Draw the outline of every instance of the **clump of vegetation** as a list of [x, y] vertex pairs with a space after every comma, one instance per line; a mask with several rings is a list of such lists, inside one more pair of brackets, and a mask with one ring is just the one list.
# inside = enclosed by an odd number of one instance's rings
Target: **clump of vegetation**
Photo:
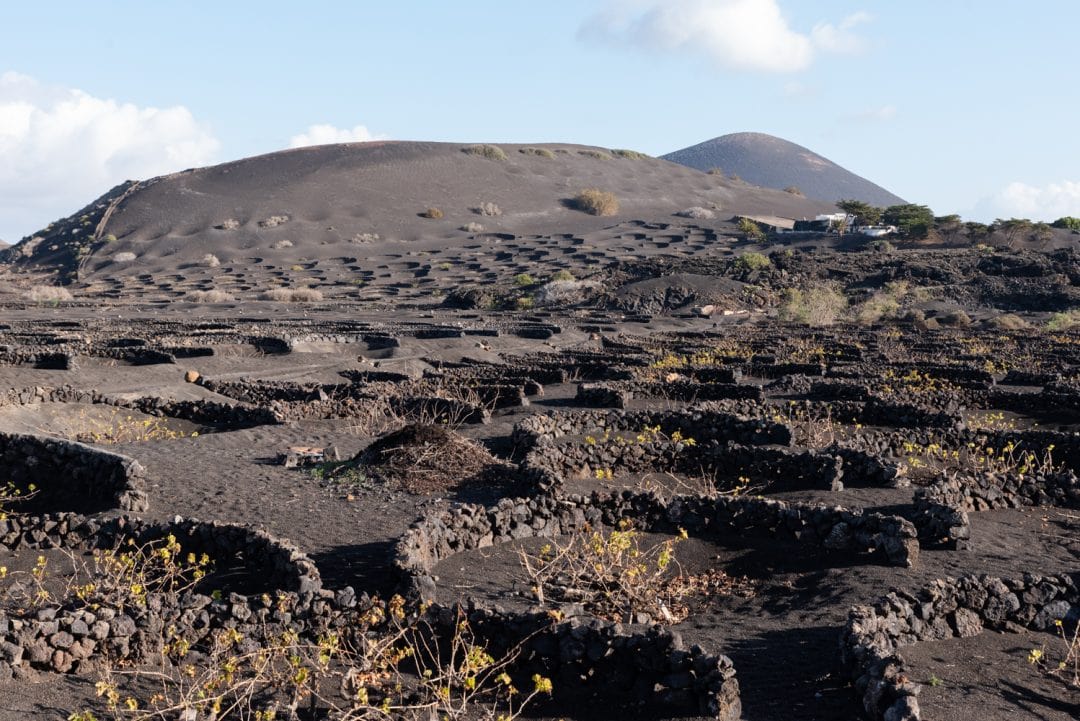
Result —
[[936, 318], [940, 324], [953, 327], [966, 327], [970, 325], [972, 321], [969, 315], [961, 309], [957, 309]]
[[464, 147], [461, 151], [467, 154], [482, 157], [489, 160], [498, 161], [503, 161], [507, 160], [507, 155], [500, 147], [488, 144], [477, 144]]
[[547, 159], [555, 159], [555, 153], [549, 149], [532, 147], [520, 148], [519, 152], [526, 155], [541, 157]]
[[885, 239], [878, 238], [867, 243], [865, 247], [872, 252], [886, 253], [894, 251], [896, 248], [894, 244]]
[[55, 303], [74, 300], [71, 292], [66, 288], [59, 286], [48, 286], [40, 285], [32, 287], [26, 291], [26, 299], [35, 302], [50, 302]]
[[873, 206], [865, 202], [852, 199], [845, 199], [839, 201], [835, 204], [837, 208], [845, 213], [854, 217], [854, 226], [870, 226], [880, 224], [885, 209]]
[[120, 409], [113, 409], [109, 415], [104, 418], [93, 418], [84, 415], [78, 420], [83, 429], [76, 434], [76, 441], [105, 445], [179, 439], [199, 436], [197, 431], [188, 432], [170, 427], [166, 418], [150, 417], [138, 418], [126, 413]]
[[500, 216], [504, 213], [499, 206], [492, 202], [483, 202], [472, 209], [473, 212], [479, 215], [487, 217], [496, 217]]
[[287, 239], [283, 239], [273, 243], [271, 246], [272, 249], [285, 249], [295, 247], [292, 241]]
[[848, 300], [837, 287], [829, 285], [819, 285], [806, 289], [790, 288], [785, 291], [783, 301], [778, 310], [778, 316], [781, 320], [799, 323], [817, 327], [832, 325], [848, 307]]
[[531, 581], [532, 589], [541, 607], [552, 603], [581, 603], [591, 614], [614, 622], [677, 623], [689, 616], [688, 598], [693, 595], [753, 595], [754, 589], [750, 580], [733, 578], [718, 569], [697, 575], [684, 574], [675, 557], [675, 548], [689, 537], [681, 528], [678, 535], [652, 545], [625, 519], [613, 530], [603, 532], [586, 527], [563, 540], [554, 540], [544, 545], [537, 554], [519, 551], [519, 562]]
[[237, 219], [230, 218], [217, 225], [214, 226], [215, 229], [224, 230], [235, 230], [239, 228], [241, 224]]
[[378, 242], [380, 239], [380, 235], [376, 233], [367, 232], [355, 234], [352, 239], [352, 243], [363, 244]]
[[1053, 228], [1066, 229], [1076, 231], [1080, 231], [1080, 217], [1068, 216], [1064, 216], [1054, 221], [1051, 225]]
[[747, 240], [758, 242], [763, 241], [766, 237], [765, 232], [761, 229], [759, 225], [749, 218], [744, 217], [739, 219], [737, 226], [738, 231], [744, 235]]
[[587, 149], [585, 150], [579, 150], [577, 154], [597, 160], [611, 160], [612, 156], [604, 152], [593, 149]]
[[626, 149], [613, 149], [611, 152], [614, 156], [625, 159], [634, 160], [642, 160], [652, 157], [638, 151]]
[[997, 329], [1002, 330], [1022, 330], [1030, 328], [1030, 324], [1023, 318], [1015, 314], [1010, 313], [995, 317], [990, 320], [990, 324]]
[[535, 282], [534, 278], [529, 273], [521, 273], [514, 276], [513, 281], [515, 286], [524, 287], [533, 285]]
[[321, 291], [313, 288], [276, 288], [265, 291], [259, 295], [260, 299], [269, 301], [293, 303], [294, 302], [317, 302], [323, 300], [323, 295]]
[[473, 233], [478, 233], [483, 232], [484, 226], [479, 223], [475, 222], [470, 222], [461, 227], [461, 230], [466, 232]]
[[712, 176], [725, 177], [725, 173], [723, 169], [719, 167], [713, 167], [708, 170], [707, 174]]
[[1028, 662], [1040, 668], [1043, 672], [1061, 679], [1076, 689], [1080, 689], [1080, 624], [1076, 623], [1075, 619], [1071, 619], [1072, 631], [1066, 630], [1066, 619], [1057, 619], [1054, 623], [1054, 628], [1061, 645], [1060, 659], [1055, 662], [1049, 657], [1045, 645], [1037, 649], [1031, 649], [1028, 654]]
[[799, 197], [805, 197], [804, 193], [796, 186], [792, 185], [784, 188], [784, 192]]
[[715, 219], [715, 214], [713, 210], [699, 206], [695, 206], [683, 210], [676, 213], [677, 216], [686, 218], [702, 220], [711, 219]]
[[593, 188], [581, 191], [574, 199], [572, 204], [579, 210], [597, 216], [615, 216], [619, 211], [620, 204], [617, 197], [613, 193]]
[[854, 316], [856, 321], [863, 324], [872, 324], [882, 320], [896, 318], [900, 310], [900, 304], [908, 293], [909, 287], [905, 281], [888, 282], [883, 289], [876, 292], [869, 298], [854, 308]]
[[377, 480], [394, 485], [414, 494], [425, 494], [447, 491], [479, 478], [486, 470], [501, 467], [499, 462], [483, 445], [443, 426], [417, 423], [408, 425], [377, 440], [348, 465], [365, 469]]
[[552, 281], [570, 281], [574, 280], [574, 276], [570, 271], [565, 269], [561, 269], [552, 275], [549, 280]]
[[216, 255], [210, 253], [206, 253], [203, 257], [200, 262], [200, 264], [206, 267], [213, 268], [220, 266], [220, 261]]
[[516, 298], [514, 302], [516, 310], [532, 310], [535, 306], [535, 299], [529, 295], [524, 295]]
[[1046, 325], [1047, 330], [1054, 332], [1069, 330], [1080, 325], [1080, 308], [1075, 308], [1067, 311], [1054, 313], [1048, 321]]
[[444, 212], [440, 209], [436, 207], [428, 207], [421, 215], [424, 217], [430, 219], [440, 219], [444, 217]]
[[734, 265], [737, 270], [744, 274], [764, 270], [771, 267], [772, 263], [770, 259], [762, 253], [752, 252], [748, 252], [741, 255], [734, 261]]
[[224, 291], [216, 289], [211, 289], [207, 290], [198, 290], [187, 293], [185, 297], [188, 301], [199, 303], [220, 303], [231, 302], [235, 300], [232, 295]]
[[258, 222], [259, 228], [274, 228], [289, 222], [291, 216], [283, 214], [281, 215], [274, 215]]
[[904, 237], [915, 239], [922, 239], [927, 237], [934, 225], [935, 216], [932, 210], [925, 205], [911, 204], [901, 204], [888, 207], [883, 211], [881, 218], [885, 224], [896, 226], [900, 234]]
[[135, 253], [128, 251], [117, 253], [113, 256], [113, 262], [118, 263], [124, 263], [136, 261], [137, 257]]

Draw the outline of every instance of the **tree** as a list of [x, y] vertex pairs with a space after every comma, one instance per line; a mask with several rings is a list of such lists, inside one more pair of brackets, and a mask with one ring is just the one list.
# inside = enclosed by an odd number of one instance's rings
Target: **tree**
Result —
[[1012, 218], [1008, 219], [997, 219], [990, 225], [990, 233], [1002, 233], [1007, 244], [1010, 245], [1016, 240], [1020, 238], [1031, 234], [1034, 228], [1034, 224], [1031, 220], [1024, 218]]
[[902, 236], [921, 239], [927, 237], [934, 222], [934, 215], [931, 209], [925, 205], [909, 204], [902, 204], [887, 207], [882, 215], [883, 220], [887, 224], [896, 226]]
[[970, 241], [980, 241], [986, 238], [990, 233], [990, 229], [988, 225], [978, 222], [970, 221], [964, 223], [964, 228]]
[[883, 211], [881, 208], [875, 207], [863, 201], [855, 200], [841, 200], [836, 203], [836, 207], [840, 210], [855, 217], [854, 226], [864, 226], [875, 225], [879, 223], [881, 219]]
[[952, 241], [959, 233], [964, 226], [960, 215], [956, 214], [934, 217], [934, 228], [942, 234], [947, 241]]
[[1052, 223], [1052, 227], [1077, 231], [1080, 231], [1080, 217], [1065, 216], [1056, 220]]

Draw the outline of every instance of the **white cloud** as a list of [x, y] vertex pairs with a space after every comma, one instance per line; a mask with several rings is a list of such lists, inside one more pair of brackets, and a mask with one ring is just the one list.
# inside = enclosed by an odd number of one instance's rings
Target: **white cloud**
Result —
[[821, 22], [808, 34], [797, 32], [790, 27], [776, 0], [609, 0], [607, 7], [588, 20], [582, 28], [581, 36], [669, 51], [691, 51], [707, 55], [725, 68], [774, 72], [794, 72], [810, 67], [817, 50], [832, 52], [857, 52], [863, 45], [852, 30], [869, 19], [869, 14], [859, 13], [850, 16], [837, 25]]
[[869, 108], [857, 113], [853, 117], [857, 120], [867, 122], [882, 122], [892, 120], [897, 115], [897, 107], [891, 104], [887, 104], [881, 106]]
[[998, 193], [980, 202], [977, 207], [977, 211], [980, 216], [988, 218], [1004, 217], [1002, 218], [1019, 217], [1043, 221], [1052, 221], [1063, 216], [1080, 216], [1080, 181], [1065, 181], [1050, 183], [1043, 186], [1034, 186], [1021, 182], [1012, 182]]
[[372, 134], [366, 126], [358, 125], [350, 129], [338, 128], [329, 124], [310, 125], [306, 132], [294, 136], [290, 139], [289, 148], [296, 148], [326, 144], [365, 142], [386, 139], [384, 135]]
[[123, 180], [146, 178], [212, 162], [220, 144], [183, 106], [160, 109], [98, 98], [77, 89], [45, 85], [28, 76], [12, 72], [0, 73], [0, 236], [11, 243], [55, 219], [74, 212]]

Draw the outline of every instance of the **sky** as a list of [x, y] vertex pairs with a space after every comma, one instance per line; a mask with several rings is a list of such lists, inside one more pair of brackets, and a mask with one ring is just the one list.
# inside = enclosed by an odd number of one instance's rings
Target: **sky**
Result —
[[1080, 3], [1075, 0], [626, 0], [440, 0], [354, 1], [56, 0], [33, 3], [0, 0], [0, 239], [14, 241], [78, 209], [120, 182], [307, 144], [384, 139], [466, 142], [565, 142], [631, 148], [658, 156], [730, 132], [763, 131], [803, 145], [911, 201], [977, 221], [1012, 216], [1046, 220], [1080, 213], [1080, 98], [1075, 82]]

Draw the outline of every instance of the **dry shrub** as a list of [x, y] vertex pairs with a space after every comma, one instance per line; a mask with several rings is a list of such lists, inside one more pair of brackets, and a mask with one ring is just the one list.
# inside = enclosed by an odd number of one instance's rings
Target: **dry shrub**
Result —
[[478, 443], [444, 427], [426, 424], [411, 424], [378, 439], [353, 460], [384, 482], [398, 486], [408, 492], [420, 495], [447, 491], [478, 479], [489, 469], [500, 466], [499, 461], [484, 447]]
[[36, 302], [56, 302], [73, 300], [73, 296], [68, 289], [58, 286], [33, 286], [26, 293], [26, 298], [31, 301]]
[[848, 301], [841, 291], [836, 286], [816, 286], [806, 289], [791, 288], [785, 291], [784, 300], [779, 309], [779, 319], [787, 321], [801, 323], [812, 326], [826, 326], [834, 323], [847, 307]]
[[231, 302], [235, 300], [233, 296], [223, 290], [211, 289], [209, 290], [199, 290], [190, 292], [185, 295], [186, 299], [192, 302], [201, 303], [220, 303]]
[[378, 242], [380, 239], [380, 234], [367, 232], [365, 233], [358, 233], [352, 238], [352, 242], [355, 243], [362, 244]]
[[217, 225], [214, 226], [215, 229], [224, 230], [234, 230], [239, 228], [241, 224], [238, 220], [230, 218]]
[[972, 321], [969, 315], [961, 309], [957, 309], [936, 318], [940, 324], [953, 327], [966, 327], [970, 325]]
[[472, 209], [475, 214], [487, 217], [496, 217], [500, 216], [504, 213], [499, 206], [492, 202], [483, 202]]
[[642, 160], [651, 158], [646, 154], [638, 151], [626, 149], [612, 149], [612, 155], [625, 159], [634, 160]]
[[220, 266], [220, 261], [216, 255], [209, 253], [201, 258], [201, 265], [208, 267], [213, 268]]
[[258, 222], [259, 228], [272, 228], [277, 227], [286, 223], [290, 220], [290, 216], [286, 215], [275, 215]]
[[995, 317], [989, 322], [996, 328], [1002, 330], [1022, 330], [1030, 328], [1030, 324], [1023, 318], [1015, 314], [1010, 313]]
[[461, 230], [471, 233], [478, 233], [483, 232], [484, 226], [479, 223], [475, 222], [470, 222], [461, 227]]
[[440, 209], [436, 207], [429, 207], [424, 211], [423, 216], [429, 219], [440, 219], [444, 217], [444, 212]]
[[274, 242], [271, 247], [274, 249], [285, 249], [294, 247], [292, 240], [284, 239]]
[[490, 160], [501, 161], [507, 160], [507, 155], [500, 147], [488, 144], [477, 144], [464, 147], [461, 152], [471, 155], [482, 157]]
[[710, 209], [698, 206], [694, 206], [678, 212], [676, 214], [677, 216], [686, 218], [703, 220], [704, 219], [715, 219], [715, 213]]
[[259, 299], [280, 302], [317, 302], [323, 300], [323, 295], [320, 290], [309, 288], [276, 288], [264, 292], [260, 294]]
[[578, 151], [578, 154], [586, 157], [598, 160], [611, 160], [612, 156], [602, 151], [591, 149], [583, 150]]
[[803, 192], [796, 186], [792, 185], [784, 188], [784, 192], [796, 196], [801, 197], [805, 197]]
[[1069, 330], [1080, 325], [1080, 309], [1072, 309], [1067, 311], [1055, 313], [1051, 317], [1047, 322], [1047, 330], [1054, 332]]
[[527, 147], [519, 150], [522, 154], [540, 157], [547, 159], [555, 159], [555, 153], [548, 149], [544, 148]]
[[613, 216], [617, 214], [620, 206], [618, 199], [613, 193], [592, 188], [581, 191], [574, 199], [572, 204], [579, 210], [597, 216]]
[[135, 261], [137, 257], [135, 253], [127, 251], [123, 252], [117, 253], [113, 256], [113, 262], [118, 263], [123, 263]]

